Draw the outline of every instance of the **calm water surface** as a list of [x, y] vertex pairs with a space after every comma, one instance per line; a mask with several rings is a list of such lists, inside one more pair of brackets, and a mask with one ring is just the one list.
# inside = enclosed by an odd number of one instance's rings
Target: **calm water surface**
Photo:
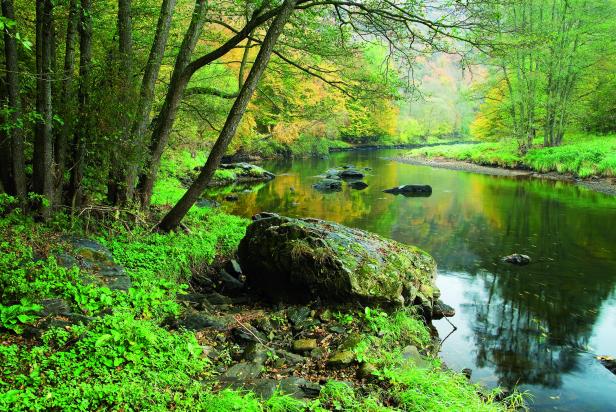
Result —
[[[255, 188], [253, 192], [241, 194], [238, 202], [225, 205], [233, 212], [247, 217], [265, 210], [292, 216], [328, 219], [422, 247], [436, 258], [439, 268], [438, 284], [445, 302], [455, 307], [457, 314], [451, 321], [459, 328], [443, 342], [441, 355], [449, 367], [458, 370], [468, 367], [473, 369], [473, 380], [489, 387], [518, 385], [534, 394], [533, 409], [539, 411], [616, 411], [616, 377], [599, 364], [594, 355], [616, 355], [616, 199], [565, 183], [523, 178], [497, 177], [404, 164], [386, 159], [396, 151], [337, 153], [328, 158], [266, 163], [266, 167], [279, 176], [273, 181]], [[361, 192], [343, 185], [343, 192], [325, 194], [315, 191], [311, 186], [326, 169], [346, 164], [372, 168], [365, 180], [370, 186]], [[408, 198], [381, 193], [383, 189], [407, 183], [432, 184], [434, 194], [426, 198]], [[524, 268], [500, 263], [500, 257], [515, 252], [529, 254], [534, 262]], [[435, 323], [442, 339], [451, 332], [452, 326], [444, 320]]]

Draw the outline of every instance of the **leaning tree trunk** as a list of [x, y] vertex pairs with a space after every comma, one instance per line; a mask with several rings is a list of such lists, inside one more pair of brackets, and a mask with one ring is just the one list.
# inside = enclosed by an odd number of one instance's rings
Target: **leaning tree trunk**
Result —
[[[230, 51], [250, 35], [254, 29], [280, 13], [282, 5], [260, 15], [258, 10], [254, 13], [250, 21], [238, 32], [227, 41], [217, 48], [187, 64], [183, 70], [175, 71], [179, 67], [176, 59], [176, 66], [172, 75], [172, 80], [168, 89], [163, 106], [157, 118], [150, 145], [150, 152], [145, 169], [140, 177], [138, 187], [142, 204], [142, 208], [146, 208], [150, 202], [153, 187], [160, 163], [160, 159], [168, 140], [178, 107], [185, 89], [193, 74], [199, 69], [215, 61]], [[192, 31], [192, 25], [185, 34], [183, 45]], [[186, 57], [186, 62], [190, 57], [190, 53]], [[181, 55], [184, 48], [180, 48]]]
[[[123, 204], [133, 199], [138, 170], [138, 165], [141, 160], [140, 156], [144, 145], [143, 141], [149, 120], [154, 96], [154, 90], [162, 62], [169, 34], [173, 12], [176, 4], [176, 0], [164, 0], [161, 5], [155, 36], [146, 65], [141, 84], [140, 93], [128, 138], [130, 151], [125, 164], [117, 178], [117, 184], [121, 185], [116, 203]], [[205, 3], [203, 0], [197, 3]]]
[[80, 115], [77, 126], [72, 148], [72, 166], [70, 183], [69, 188], [69, 199], [73, 208], [81, 206], [82, 200], [82, 183], [84, 171], [84, 165], [86, 150], [86, 137], [90, 131], [90, 68], [92, 57], [92, 30], [91, 7], [90, 0], [81, 0], [80, 25], [79, 23], [80, 45], [79, 78], [78, 105], [78, 111]]
[[[37, 10], [36, 22], [37, 28], [37, 67], [39, 71], [37, 81], [37, 111], [41, 117], [37, 124], [37, 132], [35, 136], [33, 159], [33, 186], [34, 192], [45, 197], [51, 206], [53, 199], [53, 149], [52, 126], [52, 60], [53, 36], [52, 32], [53, 10], [52, 0], [41, 0]], [[40, 208], [44, 218], [49, 216], [50, 208], [41, 204]]]
[[56, 167], [56, 178], [54, 191], [56, 196], [56, 202], [61, 204], [62, 198], [69, 135], [72, 129], [72, 120], [73, 116], [72, 109], [74, 102], [73, 80], [75, 59], [75, 44], [78, 27], [78, 20], [79, 16], [78, 9], [77, 0], [70, 0], [65, 42], [65, 51], [62, 84], [61, 88], [62, 104], [62, 115], [63, 123], [56, 137], [54, 152]]
[[[138, 189], [140, 193], [142, 207], [146, 208], [150, 202], [154, 183], [160, 162], [161, 155], [167, 143], [170, 131], [181, 97], [190, 77], [185, 77], [185, 68], [189, 63], [193, 52], [202, 30], [207, 10], [207, 0], [196, 0], [195, 8], [188, 28], [183, 39], [175, 64], [166, 98], [155, 124], [152, 141], [149, 150], [149, 157], [146, 161], [144, 173], [140, 178]], [[137, 132], [143, 136], [147, 122], [147, 114], [141, 118], [142, 123], [138, 125]], [[148, 108], [151, 107], [152, 96], [150, 94]]]
[[[23, 124], [21, 124], [21, 98], [19, 92], [18, 59], [16, 42], [15, 37], [15, 29], [11, 29], [6, 27], [4, 37], [6, 68], [6, 92], [8, 99], [8, 104], [11, 111], [8, 121], [13, 127], [9, 130], [5, 144], [0, 150], [7, 150], [7, 155], [10, 150], [10, 156], [6, 156], [10, 162], [5, 166], [10, 172], [11, 182], [10, 186], [5, 183], [5, 189], [11, 187], [22, 202], [25, 202], [26, 192], [26, 183], [24, 153], [24, 134]], [[13, 0], [2, 0], [2, 13], [5, 18], [15, 20]]]
[[273, 48], [285, 25], [293, 11], [297, 0], [285, 0], [281, 10], [272, 23], [261, 45], [259, 52], [247, 78], [238, 96], [233, 105], [221, 132], [210, 153], [207, 160], [198, 177], [180, 200], [168, 213], [159, 224], [159, 228], [165, 232], [176, 228], [188, 211], [198, 199], [210, 181], [235, 133], [253, 93], [268, 64]]

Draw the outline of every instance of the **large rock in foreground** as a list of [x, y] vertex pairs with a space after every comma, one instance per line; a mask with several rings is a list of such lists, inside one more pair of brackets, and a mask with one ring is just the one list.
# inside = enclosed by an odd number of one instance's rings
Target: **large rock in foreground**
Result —
[[436, 271], [435, 261], [429, 254], [415, 247], [402, 244], [365, 231], [349, 228], [339, 224], [315, 219], [295, 219], [267, 213], [255, 216], [239, 246], [238, 252], [241, 266], [246, 276], [248, 284], [276, 300], [305, 301], [316, 298], [329, 302], [342, 303], [354, 302], [387, 305], [418, 304], [430, 306], [437, 289], [433, 284]]

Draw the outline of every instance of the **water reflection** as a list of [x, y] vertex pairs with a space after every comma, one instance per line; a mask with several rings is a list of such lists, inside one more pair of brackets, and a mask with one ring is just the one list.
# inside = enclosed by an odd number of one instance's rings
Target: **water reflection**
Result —
[[[603, 313], [616, 314], [614, 294], [616, 279], [616, 199], [561, 182], [495, 177], [408, 165], [382, 159], [392, 153], [342, 153], [327, 159], [272, 163], [265, 165], [279, 176], [254, 192], [241, 194], [238, 202], [227, 206], [235, 213], [249, 216], [261, 211], [273, 211], [292, 216], [309, 216], [332, 220], [378, 233], [426, 249], [437, 258], [444, 300], [456, 307], [458, 314], [453, 320], [461, 329], [443, 346], [443, 356], [448, 364], [457, 369], [473, 366], [476, 379], [488, 384], [526, 385], [537, 395], [536, 409], [613, 410], [616, 403], [616, 378], [598, 366], [592, 357], [593, 341], [612, 342], [616, 339], [616, 328], [603, 326], [611, 321], [597, 322]], [[310, 187], [325, 170], [348, 163], [373, 169], [365, 180], [370, 186], [359, 192], [345, 185], [340, 193], [323, 194]], [[385, 188], [414, 183], [432, 185], [432, 197], [408, 198], [382, 193]], [[500, 262], [500, 258], [513, 252], [529, 254], [534, 262], [526, 267], [516, 267]], [[603, 344], [604, 354], [616, 355], [616, 347], [608, 348]], [[446, 334], [448, 325], [436, 325]]]

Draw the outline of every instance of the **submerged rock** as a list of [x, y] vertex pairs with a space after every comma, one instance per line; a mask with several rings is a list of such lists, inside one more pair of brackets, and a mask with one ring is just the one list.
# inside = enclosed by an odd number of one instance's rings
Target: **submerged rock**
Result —
[[426, 197], [430, 196], [432, 192], [431, 186], [427, 185], [410, 184], [408, 185], [403, 185], [389, 189], [384, 190], [385, 193], [395, 194], [396, 195], [400, 194], [405, 196], [409, 196]]
[[327, 192], [342, 191], [342, 184], [340, 180], [328, 178], [325, 178], [313, 185], [315, 189], [323, 192]]
[[515, 253], [511, 255], [503, 257], [502, 260], [503, 262], [523, 266], [521, 265], [526, 265], [530, 263], [531, 262], [531, 258], [527, 255]]
[[354, 169], [348, 169], [341, 171], [338, 175], [343, 179], [361, 179], [364, 177], [364, 173]]
[[396, 305], [430, 303], [436, 289], [433, 285], [436, 269], [435, 261], [430, 255], [418, 248], [393, 241], [365, 231], [350, 228], [331, 222], [314, 219], [296, 219], [265, 213], [254, 217], [255, 221], [247, 228], [247, 233], [240, 243], [238, 255], [249, 285], [275, 300], [298, 301], [307, 301], [314, 298], [336, 303], [355, 302], [370, 304]]
[[368, 187], [368, 184], [362, 181], [353, 181], [348, 183], [348, 185], [352, 188], [358, 190], [362, 190]]

